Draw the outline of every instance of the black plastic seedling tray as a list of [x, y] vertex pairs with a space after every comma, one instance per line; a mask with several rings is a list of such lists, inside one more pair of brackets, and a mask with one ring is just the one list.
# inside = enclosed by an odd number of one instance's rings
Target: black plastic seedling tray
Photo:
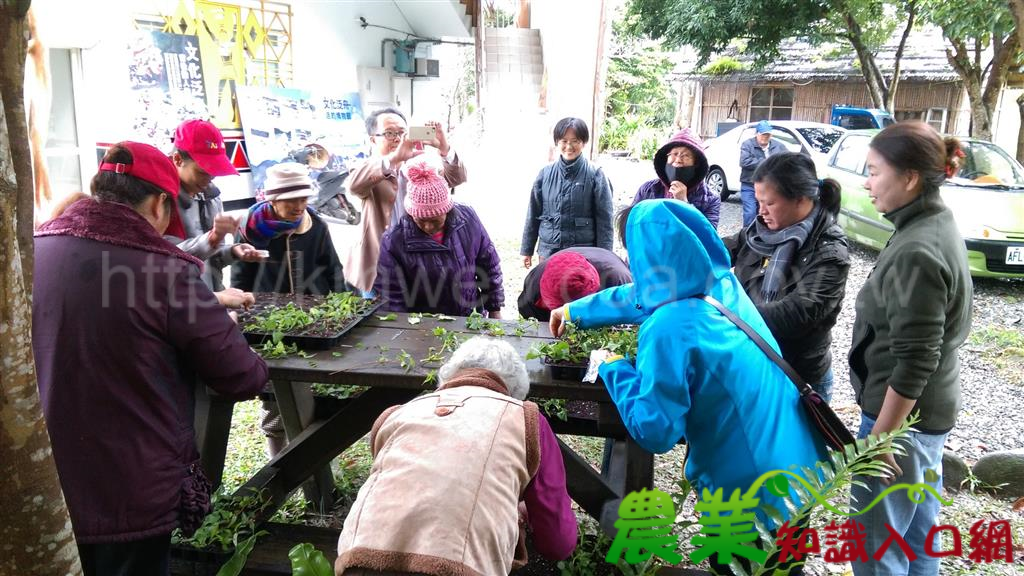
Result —
[[[381, 299], [368, 300], [368, 305], [364, 311], [351, 317], [343, 323], [326, 325], [322, 322], [318, 321], [293, 333], [283, 333], [282, 342], [286, 345], [294, 344], [299, 348], [305, 350], [320, 350], [332, 348], [337, 345], [345, 334], [376, 311], [382, 303]], [[239, 315], [239, 325], [243, 327], [243, 333], [249, 344], [258, 345], [273, 337], [271, 333], [245, 328], [246, 324], [254, 317], [266, 312], [273, 307], [284, 307], [289, 303], [294, 303], [297, 307], [307, 311], [323, 302], [324, 296], [284, 294], [257, 294], [255, 306]]]
[[588, 366], [580, 364], [558, 363], [551, 362], [546, 356], [542, 361], [545, 366], [549, 369], [552, 378], [557, 380], [576, 381], [582, 381], [586, 374]]

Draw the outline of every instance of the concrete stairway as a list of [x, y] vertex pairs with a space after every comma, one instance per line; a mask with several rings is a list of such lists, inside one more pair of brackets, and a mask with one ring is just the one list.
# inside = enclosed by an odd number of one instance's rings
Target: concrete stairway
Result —
[[543, 52], [539, 30], [509, 27], [504, 28], [488, 28], [484, 30], [486, 61], [486, 82], [488, 98], [488, 105], [491, 109], [498, 108], [504, 111], [536, 111], [539, 97], [544, 68], [543, 63]]

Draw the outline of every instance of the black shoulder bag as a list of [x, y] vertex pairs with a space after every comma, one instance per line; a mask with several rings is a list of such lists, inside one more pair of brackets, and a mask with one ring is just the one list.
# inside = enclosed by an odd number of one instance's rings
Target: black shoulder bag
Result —
[[796, 372], [752, 327], [716, 299], [705, 294], [702, 299], [712, 306], [739, 328], [777, 365], [778, 365], [798, 389], [801, 403], [812, 421], [830, 448], [841, 452], [847, 444], [855, 444], [855, 438], [827, 403]]

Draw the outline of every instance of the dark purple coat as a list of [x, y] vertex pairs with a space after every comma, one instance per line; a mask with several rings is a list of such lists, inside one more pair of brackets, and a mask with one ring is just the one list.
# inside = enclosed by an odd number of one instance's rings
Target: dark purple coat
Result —
[[504, 303], [503, 279], [498, 254], [487, 232], [473, 209], [456, 203], [448, 214], [441, 244], [419, 229], [408, 214], [396, 226], [388, 229], [383, 236], [374, 289], [384, 298], [386, 310], [406, 312], [441, 313], [450, 315], [467, 316], [474, 310], [499, 311]]
[[687, 196], [688, 202], [705, 215], [712, 225], [717, 229], [721, 202], [720, 197], [707, 189], [704, 180], [708, 172], [708, 164], [700, 138], [688, 129], [684, 129], [675, 134], [671, 139], [661, 146], [655, 155], [653, 162], [658, 177], [643, 184], [636, 193], [633, 204], [648, 199], [658, 199], [671, 197], [669, 190], [669, 183], [665, 169], [668, 153], [674, 148], [684, 144], [695, 153], [697, 170], [691, 183], [686, 183], [688, 187]]
[[251, 350], [241, 333], [200, 277], [201, 263], [164, 240], [148, 222], [127, 205], [87, 200], [72, 204], [62, 216], [41, 226], [36, 233], [33, 311], [33, 345], [40, 395], [59, 476], [78, 543], [126, 542], [169, 533], [177, 526], [180, 491], [188, 466], [198, 459], [193, 427], [195, 386], [199, 380], [222, 394], [239, 398], [255, 396], [264, 386], [269, 375], [264, 361]]

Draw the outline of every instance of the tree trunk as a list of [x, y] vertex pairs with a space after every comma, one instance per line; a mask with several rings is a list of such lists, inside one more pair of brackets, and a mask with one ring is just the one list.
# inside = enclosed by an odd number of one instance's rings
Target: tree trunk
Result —
[[1024, 162], [1024, 92], [1016, 100], [1018, 107], [1021, 120], [1018, 131], [1018, 135], [1016, 151], [1016, 157], [1019, 162]]
[[947, 37], [953, 47], [952, 51], [946, 48], [947, 59], [960, 77], [967, 92], [971, 114], [971, 125], [970, 136], [986, 140], [991, 140], [991, 128], [992, 110], [986, 109], [983, 93], [983, 81], [981, 68], [972, 61], [971, 54], [965, 43], [959, 39], [955, 39]]
[[[26, 1], [0, 0], [0, 140], [0, 261], [7, 269], [0, 276], [0, 377], [0, 458], [7, 473], [0, 485], [0, 538], [5, 550], [0, 556], [0, 574], [82, 574], [77, 548], [53, 459], [48, 435], [43, 418], [37, 390], [31, 344], [31, 320], [30, 275], [25, 275], [25, 267], [31, 270], [32, 166], [17, 154], [28, 139], [21, 93], [24, 80]], [[28, 223], [27, 245], [19, 235], [22, 223]]]
[[859, 25], [851, 15], [847, 15], [845, 19], [848, 31], [846, 37], [854, 49], [860, 63], [862, 73], [865, 79], [868, 92], [874, 108], [886, 108], [886, 98], [884, 81], [876, 65], [872, 51], [865, 45], [861, 37], [861, 30]]
[[914, 24], [916, 13], [916, 0], [912, 0], [908, 5], [907, 10], [907, 22], [894, 58], [894, 63], [892, 79], [885, 93], [885, 104], [884, 109], [891, 113], [895, 112], [895, 97], [899, 84], [900, 78], [902, 57], [910, 34]]
[[9, 154], [14, 173], [18, 174], [16, 199], [12, 201], [17, 205], [16, 235], [22, 257], [22, 273], [25, 286], [32, 286], [32, 251], [34, 196], [34, 186], [32, 176], [32, 164], [26, 120], [27, 115], [24, 103], [24, 72], [27, 43], [26, 13], [30, 2], [26, 0], [0, 0], [0, 99], [3, 103], [11, 139], [16, 145], [10, 147]]

